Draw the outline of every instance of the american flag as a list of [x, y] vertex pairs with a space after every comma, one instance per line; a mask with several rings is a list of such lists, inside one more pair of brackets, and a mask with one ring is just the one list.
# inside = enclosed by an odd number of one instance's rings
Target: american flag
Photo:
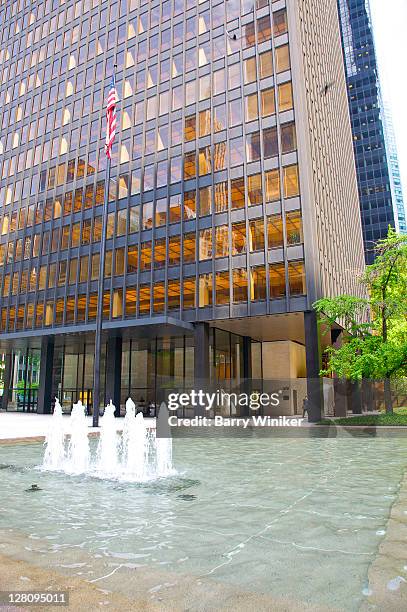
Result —
[[116, 106], [118, 97], [115, 85], [115, 80], [112, 76], [112, 81], [110, 89], [108, 95], [107, 99], [106, 114], [107, 121], [106, 128], [105, 154], [110, 160], [111, 158], [112, 147], [115, 137], [117, 123]]

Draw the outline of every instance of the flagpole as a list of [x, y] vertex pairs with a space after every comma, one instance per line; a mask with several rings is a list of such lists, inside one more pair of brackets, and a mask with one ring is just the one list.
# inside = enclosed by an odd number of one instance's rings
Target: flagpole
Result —
[[104, 283], [105, 261], [108, 209], [111, 166], [111, 159], [108, 155], [105, 173], [105, 179], [104, 200], [102, 214], [102, 228], [100, 248], [100, 256], [98, 282], [98, 296], [95, 337], [94, 368], [93, 394], [92, 398], [93, 410], [93, 427], [99, 427], [99, 416], [101, 395], [100, 388], [100, 372], [101, 350], [102, 336], [103, 314]]

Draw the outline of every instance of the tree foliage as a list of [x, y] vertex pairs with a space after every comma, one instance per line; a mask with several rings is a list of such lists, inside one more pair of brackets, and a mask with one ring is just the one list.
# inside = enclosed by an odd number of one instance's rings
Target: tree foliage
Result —
[[[407, 376], [407, 236], [398, 234], [389, 227], [388, 236], [375, 245], [376, 258], [373, 264], [368, 266], [360, 280], [366, 291], [368, 298], [345, 295], [332, 298], [323, 298], [315, 303], [314, 307], [319, 314], [321, 322], [327, 325], [329, 329], [337, 323], [344, 329], [341, 346], [327, 348], [328, 365], [323, 374], [334, 373], [340, 377], [358, 380], [364, 378], [383, 379], [389, 390], [390, 378]], [[390, 412], [391, 407], [386, 400], [386, 407]]]

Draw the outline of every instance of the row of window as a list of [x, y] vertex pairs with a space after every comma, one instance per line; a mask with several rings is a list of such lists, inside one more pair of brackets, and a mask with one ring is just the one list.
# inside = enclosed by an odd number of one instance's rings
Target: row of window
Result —
[[[265, 300], [267, 296], [267, 272], [265, 266], [258, 266], [250, 269], [250, 273], [244, 268], [233, 269], [231, 275], [227, 271], [200, 275], [197, 282], [196, 277], [184, 278], [182, 282], [182, 293], [180, 280], [169, 280], [167, 286], [162, 282], [141, 286], [116, 289], [111, 292], [105, 292], [103, 300], [103, 315], [105, 319], [116, 319], [125, 316], [131, 317], [163, 313], [166, 307], [170, 310], [180, 310], [182, 294], [182, 309], [209, 307], [215, 305], [227, 305], [231, 303]], [[97, 294], [81, 295], [43, 302], [29, 303], [17, 307], [1, 308], [1, 331], [12, 331], [27, 328], [95, 321], [97, 309]], [[268, 270], [269, 293], [272, 299], [284, 298], [288, 292], [293, 297], [306, 294], [305, 275], [303, 261], [289, 263], [287, 273], [284, 264], [272, 264]]]
[[[154, 252], [152, 240], [136, 245], [130, 245], [126, 248], [120, 247], [106, 252], [105, 277], [135, 273], [138, 269], [145, 271], [164, 268], [166, 266], [181, 265], [181, 255], [183, 264], [217, 258], [240, 255], [249, 252], [263, 251], [267, 248], [271, 249], [284, 247], [284, 233], [288, 247], [303, 244], [302, 220], [298, 210], [285, 215], [285, 230], [281, 215], [272, 215], [267, 218], [267, 245], [263, 218], [250, 220], [247, 229], [246, 222], [233, 223], [230, 231], [228, 225], [217, 226], [213, 233], [211, 228], [199, 231], [198, 250], [196, 233], [185, 233], [182, 240], [180, 235], [158, 238], [154, 242]], [[20, 271], [4, 275], [2, 297], [36, 290], [38, 277], [38, 290], [71, 284], [93, 280], [97, 280], [99, 272], [99, 252], [90, 256], [86, 255], [79, 258], [74, 258], [38, 267], [34, 265], [31, 270], [22, 270], [20, 283]], [[35, 235], [31, 251], [31, 240], [26, 239], [24, 253], [22, 249], [22, 241], [18, 242], [15, 253], [12, 246], [8, 251], [7, 262], [27, 260], [40, 254], [40, 235]], [[42, 255], [55, 251], [58, 246], [48, 242], [49, 236], [43, 236]]]
[[[280, 172], [278, 168], [264, 173], [264, 191], [261, 173], [247, 176], [245, 192], [245, 179], [241, 177], [228, 181], [190, 191], [167, 198], [160, 198], [150, 202], [144, 202], [142, 206], [133, 207], [117, 211], [115, 225], [115, 213], [109, 213], [107, 236], [109, 238], [139, 231], [140, 227], [145, 230], [173, 223], [196, 218], [197, 213], [200, 217], [233, 209], [243, 208], [246, 201], [249, 206], [263, 204], [263, 191], [266, 203], [281, 200]], [[86, 186], [85, 192], [82, 188], [65, 193], [64, 198], [48, 199], [10, 213], [5, 213], [1, 219], [0, 230], [2, 236], [13, 233], [17, 230], [64, 216], [102, 204], [104, 195], [104, 182], [98, 182], [95, 194], [93, 185]], [[286, 199], [300, 194], [298, 165], [283, 167], [283, 194]], [[117, 193], [115, 183], [111, 184], [111, 199], [127, 197], [129, 190], [129, 174], [120, 176]], [[83, 220], [81, 243], [89, 243], [88, 235], [91, 231], [92, 219]], [[100, 240], [101, 225], [100, 216], [93, 219], [93, 242]], [[70, 226], [65, 226], [62, 231], [69, 247]], [[72, 233], [77, 237], [81, 226], [77, 223]], [[128, 224], [126, 229], [127, 215]]]

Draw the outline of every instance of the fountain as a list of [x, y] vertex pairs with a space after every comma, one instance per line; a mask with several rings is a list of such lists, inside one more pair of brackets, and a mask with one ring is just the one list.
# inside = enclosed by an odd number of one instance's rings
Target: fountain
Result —
[[65, 471], [72, 473], [78, 474], [86, 472], [89, 468], [90, 464], [90, 455], [88, 435], [88, 425], [85, 411], [85, 407], [79, 399], [78, 403], [73, 404], [70, 421], [71, 429], [71, 433], [66, 460], [66, 467]]
[[101, 428], [97, 454], [96, 470], [104, 475], [110, 474], [114, 475], [117, 471], [118, 465], [118, 444], [119, 440], [117, 434], [117, 429], [115, 421], [115, 407], [110, 399], [110, 403], [105, 408], [104, 414], [101, 420]]
[[63, 468], [65, 457], [65, 433], [62, 410], [62, 407], [57, 397], [55, 400], [55, 405], [51, 425], [45, 441], [46, 448], [43, 463], [43, 467], [48, 470], [58, 470]]
[[168, 411], [164, 402], [161, 406], [157, 423], [162, 437], [157, 436], [156, 428], [148, 425], [141, 412], [136, 415], [136, 407], [132, 399], [127, 399], [122, 435], [118, 436], [115, 408], [111, 400], [106, 407], [101, 422], [100, 436], [95, 455], [92, 459], [88, 436], [88, 424], [84, 405], [80, 401], [73, 406], [69, 422], [70, 438], [66, 449], [62, 410], [59, 401], [56, 399], [51, 429], [46, 439], [46, 447], [42, 469], [47, 470], [58, 470], [71, 474], [86, 474], [100, 478], [117, 479], [123, 481], [142, 482], [175, 474], [172, 464], [172, 443], [168, 423]]

